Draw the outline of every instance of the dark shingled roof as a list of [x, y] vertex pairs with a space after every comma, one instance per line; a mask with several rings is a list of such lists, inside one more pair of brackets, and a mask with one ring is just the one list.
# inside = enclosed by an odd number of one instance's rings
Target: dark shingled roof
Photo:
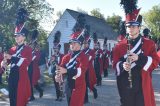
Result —
[[[104, 39], [106, 37], [110, 40], [116, 40], [118, 35], [118, 33], [114, 32], [112, 28], [110, 28], [112, 27], [108, 25], [105, 20], [92, 16], [85, 14], [85, 18], [88, 25], [90, 25], [90, 35], [92, 36], [94, 32], [96, 32], [98, 37], [99, 38]], [[79, 12], [68, 9], [65, 10], [68, 11], [69, 14], [76, 20], [79, 14]]]

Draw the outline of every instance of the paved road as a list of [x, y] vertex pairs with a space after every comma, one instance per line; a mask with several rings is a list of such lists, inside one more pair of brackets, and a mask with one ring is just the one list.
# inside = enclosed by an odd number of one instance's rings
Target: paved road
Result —
[[[99, 95], [99, 97], [95, 100], [92, 93], [89, 93], [89, 103], [85, 104], [85, 106], [120, 106], [116, 83], [115, 76], [113, 72], [110, 72], [109, 77], [107, 78], [103, 78], [103, 85], [99, 87], [97, 87]], [[35, 94], [36, 100], [32, 102], [31, 102], [26, 106], [67, 106], [67, 103], [65, 97], [64, 100], [61, 102], [59, 102], [55, 101], [55, 92], [54, 87], [55, 86], [51, 85], [45, 88], [45, 89], [43, 98], [38, 98], [38, 93]], [[153, 74], [153, 82], [157, 106], [160, 106], [160, 80], [159, 82], [160, 76], [160, 71], [155, 71]], [[9, 106], [8, 101], [0, 100], [0, 106]]]

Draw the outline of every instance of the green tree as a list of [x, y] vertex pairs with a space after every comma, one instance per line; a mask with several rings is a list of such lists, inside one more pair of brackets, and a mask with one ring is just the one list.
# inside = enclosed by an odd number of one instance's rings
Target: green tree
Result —
[[88, 12], [78, 7], [77, 6], [77, 11], [84, 14], [88, 14]]
[[148, 28], [149, 27], [151, 30], [151, 35], [154, 35], [151, 37], [156, 38], [160, 38], [160, 14], [159, 16], [160, 12], [160, 5], [155, 5], [157, 6], [153, 6], [152, 9], [145, 13], [144, 13], [143, 17], [144, 15], [144, 20]]
[[[34, 20], [38, 22], [37, 27], [40, 31], [40, 33], [42, 29], [43, 30], [39, 25], [39, 23], [44, 23], [51, 22], [52, 20], [53, 8], [44, 0], [0, 0], [0, 5], [1, 3], [0, 10], [0, 14], [1, 18], [0, 19], [0, 36], [3, 36], [3, 38], [8, 39], [3, 43], [7, 44], [7, 47], [11, 46], [14, 42], [13, 36], [15, 25], [16, 17], [16, 13], [18, 9], [18, 8], [22, 7], [26, 9], [29, 13], [29, 18]], [[46, 33], [42, 35], [44, 36], [48, 35]], [[41, 36], [41, 33], [40, 34]]]
[[39, 43], [41, 46], [43, 50], [48, 51], [48, 44], [47, 40], [46, 31], [42, 29], [41, 31], [40, 29], [40, 33], [41, 33], [38, 38]]
[[59, 20], [63, 14], [63, 11], [57, 11], [56, 13], [56, 17], [58, 18], [54, 19], [54, 24], [56, 24]]
[[122, 17], [118, 15], [113, 14], [113, 16], [108, 16], [106, 20], [107, 23], [112, 27], [115, 32], [119, 32], [119, 25], [122, 20]]
[[105, 19], [103, 14], [101, 13], [99, 8], [96, 8], [94, 9], [90, 12], [92, 17], [93, 16], [94, 16], [98, 18]]
[[57, 11], [56, 16], [57, 14], [58, 19], [59, 18], [62, 16], [63, 12], [61, 11]]

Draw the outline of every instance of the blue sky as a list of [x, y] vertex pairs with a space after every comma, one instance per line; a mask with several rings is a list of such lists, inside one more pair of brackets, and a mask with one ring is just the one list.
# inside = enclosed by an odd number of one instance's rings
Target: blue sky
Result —
[[[104, 14], [105, 17], [110, 16], [114, 13], [117, 15], [119, 15], [123, 17], [124, 15], [123, 9], [121, 8], [119, 4], [120, 0], [45, 0], [47, 1], [52, 5], [55, 10], [54, 13], [56, 14], [57, 11], [63, 11], [67, 8], [75, 10], [77, 10], [77, 6], [78, 7], [88, 12], [88, 13], [95, 8], [99, 8], [101, 13]], [[141, 13], [146, 12], [151, 9], [154, 5], [158, 5], [159, 4], [160, 6], [160, 0], [138, 0], [138, 7], [139, 7], [143, 8], [141, 9]]]
[[[125, 20], [125, 15], [123, 10], [121, 6], [120, 8], [119, 2], [120, 4], [120, 0], [45, 0], [50, 4], [51, 4], [54, 9], [54, 14], [53, 18], [56, 19], [57, 19], [56, 16], [57, 11], [63, 11], [68, 8], [68, 9], [77, 10], [77, 8], [79, 8], [88, 12], [89, 15], [90, 13], [90, 11], [96, 8], [99, 8], [101, 13], [104, 14], [105, 18], [107, 18], [107, 16], [112, 16], [113, 14], [114, 12], [114, 14], [122, 16], [123, 20]], [[160, 6], [160, 0], [138, 0], [138, 4], [137, 4], [140, 9], [141, 6], [141, 9], [140, 14], [146, 12], [152, 8], [154, 6], [159, 4]], [[41, 23], [42, 26], [46, 26], [43, 28], [48, 31], [51, 31], [52, 30], [54, 26], [51, 24], [52, 25], [47, 24], [47, 26], [45, 23]]]

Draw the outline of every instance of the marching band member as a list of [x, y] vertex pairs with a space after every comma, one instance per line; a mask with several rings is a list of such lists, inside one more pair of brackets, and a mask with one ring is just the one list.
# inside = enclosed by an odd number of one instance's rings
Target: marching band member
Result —
[[100, 48], [100, 43], [98, 42], [97, 35], [95, 32], [93, 35], [94, 45], [94, 49], [93, 49], [95, 53], [94, 66], [94, 67], [96, 74], [97, 82], [97, 86], [100, 86], [102, 83], [102, 76], [101, 75], [103, 71], [103, 62], [102, 58], [103, 56], [103, 52]]
[[103, 58], [102, 56], [103, 60], [103, 67], [104, 77], [107, 77], [108, 75], [109, 61], [110, 56], [110, 52], [107, 48], [107, 38], [104, 39], [103, 48]]
[[[140, 35], [140, 29], [142, 20], [142, 16], [140, 15], [139, 14], [140, 9], [137, 9], [136, 2], [129, 1], [125, 2], [122, 0], [121, 3], [124, 7], [126, 14], [126, 32], [128, 33], [127, 38], [129, 39], [124, 39], [120, 42], [118, 43], [114, 49], [113, 56], [113, 66], [116, 70], [117, 78], [117, 84], [121, 101], [121, 106], [156, 106], [155, 101], [155, 99], [152, 84], [152, 79], [151, 75], [153, 70], [157, 67], [159, 60], [159, 59], [156, 53], [155, 42], [147, 38], [145, 38]], [[131, 8], [131, 4], [132, 6], [134, 8]]]
[[[28, 70], [28, 72], [31, 71], [29, 74], [30, 78], [31, 88], [31, 94], [30, 101], [36, 100], [35, 99], [33, 89], [34, 87], [39, 93], [39, 94], [40, 99], [43, 95], [43, 90], [40, 86], [38, 82], [38, 81], [40, 78], [40, 73], [39, 64], [38, 63], [40, 59], [40, 55], [39, 46], [37, 43], [38, 42], [34, 42], [32, 45], [32, 61]], [[32, 75], [31, 73], [32, 71]]]
[[[54, 37], [53, 48], [54, 53], [51, 57], [50, 62], [49, 60], [49, 65], [51, 68], [51, 72], [53, 76], [52, 75], [54, 83], [56, 91], [56, 98], [57, 96], [56, 101], [62, 101], [63, 93], [63, 81], [60, 82], [56, 82], [55, 78], [56, 72], [55, 73], [56, 69], [56, 65], [60, 65], [61, 62], [64, 55], [60, 53], [60, 49], [61, 47], [60, 42], [60, 38], [61, 34], [60, 31], [57, 31]], [[61, 79], [63, 80], [63, 78]]]
[[[7, 60], [11, 64], [10, 68], [10, 72], [8, 82], [9, 94], [10, 106], [26, 106], [29, 98], [31, 94], [30, 85], [30, 83], [27, 69], [32, 59], [32, 49], [28, 46], [24, 44], [24, 42], [26, 38], [28, 32], [27, 29], [24, 28], [24, 23], [19, 23], [22, 21], [19, 21], [15, 30], [15, 34], [14, 35], [16, 43], [17, 43], [16, 46], [12, 47], [9, 52], [10, 53], [4, 53], [4, 60]], [[23, 9], [21, 8], [18, 13], [25, 17], [27, 12]], [[6, 66], [4, 65], [8, 63], [5, 63], [6, 61], [3, 61], [2, 64], [2, 66]], [[22, 17], [21, 18], [22, 20]]]
[[[82, 45], [84, 40], [84, 31], [80, 24], [76, 23], [74, 32], [71, 36], [70, 43], [70, 52], [64, 56], [60, 65], [58, 68], [57, 73], [62, 74], [67, 74], [66, 90], [67, 96], [67, 101], [69, 106], [83, 106], [84, 102], [85, 93], [86, 89], [85, 76], [88, 65], [88, 59], [86, 55], [81, 50]], [[77, 17], [80, 18], [76, 20], [81, 21], [83, 20], [80, 20], [84, 18], [84, 15], [81, 14]], [[59, 79], [57, 75], [56, 77], [57, 81]]]
[[151, 31], [147, 28], [146, 27], [143, 31], [143, 36], [146, 38], [151, 39], [150, 32]]
[[85, 101], [83, 102], [87, 103], [88, 101], [88, 88], [92, 91], [93, 91], [94, 98], [96, 99], [98, 97], [97, 90], [95, 87], [96, 81], [96, 76], [95, 71], [93, 65], [93, 61], [95, 57], [94, 51], [91, 49], [90, 50], [90, 45], [91, 41], [90, 36], [87, 36], [84, 41], [83, 44], [84, 49], [83, 47], [83, 49], [84, 53], [88, 56], [89, 62], [88, 67], [86, 73], [86, 88]]
[[118, 37], [117, 38], [118, 42], [122, 41], [125, 37], [126, 35], [126, 30], [125, 21], [121, 21], [119, 25], [119, 32], [120, 32]]

